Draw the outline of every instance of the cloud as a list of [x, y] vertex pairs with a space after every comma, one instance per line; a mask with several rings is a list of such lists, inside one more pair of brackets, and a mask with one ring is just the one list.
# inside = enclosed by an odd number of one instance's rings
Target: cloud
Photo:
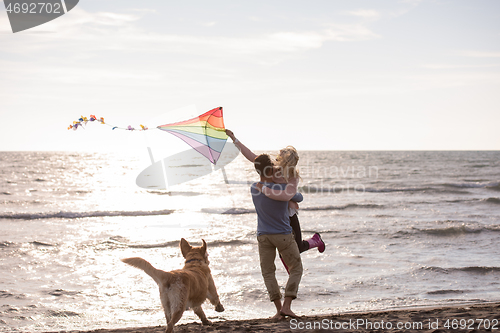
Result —
[[500, 58], [500, 51], [461, 51], [463, 52], [459, 52], [459, 55], [467, 57], [480, 58]]
[[320, 31], [313, 31], [297, 32], [285, 31], [256, 35], [231, 37], [219, 36], [204, 36], [161, 34], [155, 34], [128, 36], [128, 41], [124, 41], [124, 45], [133, 40], [144, 48], [166, 52], [174, 52], [196, 54], [202, 54], [206, 56], [219, 57], [223, 55], [245, 55], [266, 57], [278, 54], [295, 53], [320, 48], [328, 41], [347, 42], [368, 40], [381, 37], [362, 25], [336, 25]]
[[94, 16], [96, 23], [102, 25], [121, 26], [127, 23], [136, 21], [140, 19], [140, 16], [136, 15], [126, 14], [122, 14], [106, 12], [100, 12], [102, 13], [98, 13]]
[[188, 37], [185, 38], [181, 37], [179, 43], [190, 41], [194, 44], [201, 43], [208, 44], [215, 48], [221, 48], [236, 54], [265, 54], [271, 52], [285, 53], [294, 52], [298, 52], [321, 48], [326, 42], [333, 41], [342, 42], [367, 40], [381, 37], [361, 25], [335, 25], [321, 31], [299, 32], [295, 32], [285, 31], [253, 36], [234, 38], [224, 38], [200, 39], [196, 38], [192, 39]]
[[486, 72], [474, 72], [470, 73], [466, 72], [443, 72], [424, 74], [410, 75], [406, 77], [409, 79], [416, 88], [426, 90], [453, 87], [478, 86], [491, 86], [500, 84], [500, 77], [497, 73]]
[[389, 8], [379, 9], [380, 10], [370, 9], [360, 9], [343, 11], [342, 14], [346, 16], [351, 16], [366, 20], [367, 21], [375, 21], [379, 20], [383, 18], [392, 18], [399, 17], [405, 15], [410, 12], [418, 6], [423, 0], [410, 0], [408, 1], [401, 1], [400, 4], [395, 4]]
[[360, 41], [376, 39], [382, 37], [369, 29], [365, 26], [360, 24], [354, 25], [332, 25], [330, 29], [327, 30], [328, 40], [341, 41], [341, 42], [354, 41]]
[[203, 35], [164, 33], [148, 30], [141, 26], [141, 19], [150, 12], [146, 10], [123, 13], [100, 12], [92, 13], [76, 6], [69, 14], [43, 25], [19, 34], [0, 34], [0, 42], [4, 58], [0, 61], [0, 75], [4, 80], [48, 82], [94, 85], [109, 84], [125, 85], [138, 84], [144, 85], [183, 79], [188, 76], [210, 75], [220, 77], [236, 77], [249, 66], [241, 67], [237, 63], [251, 64], [259, 66], [272, 66], [308, 51], [320, 49], [328, 42], [355, 42], [374, 39], [381, 37], [362, 24], [330, 24], [314, 30], [274, 31], [270, 29], [257, 34], [242, 33], [238, 34], [221, 34], [211, 30]]
[[343, 13], [346, 15], [355, 16], [359, 17], [372, 19], [376, 19], [380, 18], [381, 15], [380, 12], [379, 12], [375, 10], [363, 9], [358, 9], [360, 10], [347, 11]]
[[418, 5], [425, 0], [399, 0], [399, 2], [412, 5], [414, 6]]
[[[60, 45], [64, 45], [68, 48], [77, 51], [79, 55], [106, 50], [119, 50], [129, 52], [177, 53], [199, 55], [218, 58], [225, 56], [236, 55], [260, 56], [265, 58], [279, 54], [295, 53], [320, 48], [327, 42], [348, 42], [368, 40], [381, 37], [362, 24], [331, 24], [322, 29], [314, 31], [279, 31], [263, 33], [231, 36], [219, 35], [186, 35], [152, 32], [141, 28], [139, 21], [148, 11], [126, 14], [106, 12], [90, 13], [77, 6], [67, 17], [63, 17], [23, 33], [22, 38], [11, 38], [6, 42], [0, 35], [0, 44], [10, 43], [11, 47], [7, 47], [10, 53], [24, 53], [43, 50], [52, 50]], [[53, 32], [41, 39], [40, 32]], [[216, 23], [210, 21], [207, 25], [211, 26]]]
[[422, 68], [431, 69], [472, 69], [489, 68], [500, 67], [500, 64], [494, 64], [474, 65], [467, 65], [459, 64], [455, 65], [449, 64], [425, 64], [421, 66]]

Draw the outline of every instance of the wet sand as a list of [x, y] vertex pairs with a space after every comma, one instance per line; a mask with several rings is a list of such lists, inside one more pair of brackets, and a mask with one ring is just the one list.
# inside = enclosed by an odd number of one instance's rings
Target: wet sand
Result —
[[[500, 302], [454, 306], [411, 308], [406, 309], [368, 312], [344, 313], [316, 316], [302, 316], [297, 319], [288, 319], [278, 322], [273, 322], [268, 319], [260, 319], [225, 321], [214, 322], [212, 326], [203, 326], [200, 322], [196, 322], [175, 326], [174, 332], [270, 332], [280, 333], [285, 332], [431, 332], [435, 333], [444, 332], [500, 332]], [[144, 327], [120, 329], [101, 329], [89, 331], [71, 331], [75, 332], [112, 333], [156, 333], [165, 332], [165, 325], [154, 327]]]

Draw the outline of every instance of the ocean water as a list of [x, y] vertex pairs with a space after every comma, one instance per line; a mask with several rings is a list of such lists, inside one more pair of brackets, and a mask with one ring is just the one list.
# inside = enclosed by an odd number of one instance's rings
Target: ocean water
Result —
[[[198, 246], [202, 238], [207, 241], [212, 272], [226, 311], [218, 314], [208, 302], [203, 308], [211, 320], [258, 318], [272, 315], [275, 307], [269, 302], [260, 272], [256, 240], [256, 217], [249, 192], [249, 184], [257, 179], [252, 165], [240, 156], [225, 167], [226, 179], [220, 170], [164, 191], [143, 189], [135, 185], [135, 179], [145, 165], [136, 157], [123, 153], [0, 152], [0, 332], [32, 332], [165, 325], [156, 285], [145, 273], [121, 262], [120, 257], [141, 256], [163, 270], [179, 269], [184, 264], [177, 244], [182, 237]], [[302, 254], [304, 270], [298, 297], [292, 305], [297, 314], [304, 315], [476, 302], [500, 301], [500, 152], [368, 152], [300, 151], [301, 191], [305, 198], [299, 213], [304, 239], [319, 231], [327, 246], [322, 255], [315, 248]], [[277, 278], [284, 286], [287, 274], [277, 259]], [[199, 320], [191, 311], [186, 311], [180, 323]]]

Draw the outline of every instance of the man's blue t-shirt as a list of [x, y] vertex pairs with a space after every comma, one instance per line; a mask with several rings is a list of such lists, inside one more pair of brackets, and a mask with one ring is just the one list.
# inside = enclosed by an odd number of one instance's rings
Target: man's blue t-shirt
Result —
[[[267, 197], [256, 187], [257, 183], [253, 183], [251, 186], [252, 199], [258, 216], [257, 235], [272, 234], [288, 234], [292, 233], [288, 211], [288, 201], [280, 201], [271, 199]], [[265, 183], [263, 185], [276, 190], [284, 190], [287, 184]], [[298, 202], [302, 201], [303, 197], [300, 193], [296, 193], [294, 197], [290, 200]]]

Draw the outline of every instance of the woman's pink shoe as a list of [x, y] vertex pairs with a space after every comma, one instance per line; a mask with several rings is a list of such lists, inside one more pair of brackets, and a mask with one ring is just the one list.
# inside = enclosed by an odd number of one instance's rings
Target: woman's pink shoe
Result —
[[311, 239], [306, 240], [309, 244], [309, 249], [311, 249], [317, 247], [319, 252], [322, 253], [324, 252], [326, 247], [319, 233], [315, 233]]

